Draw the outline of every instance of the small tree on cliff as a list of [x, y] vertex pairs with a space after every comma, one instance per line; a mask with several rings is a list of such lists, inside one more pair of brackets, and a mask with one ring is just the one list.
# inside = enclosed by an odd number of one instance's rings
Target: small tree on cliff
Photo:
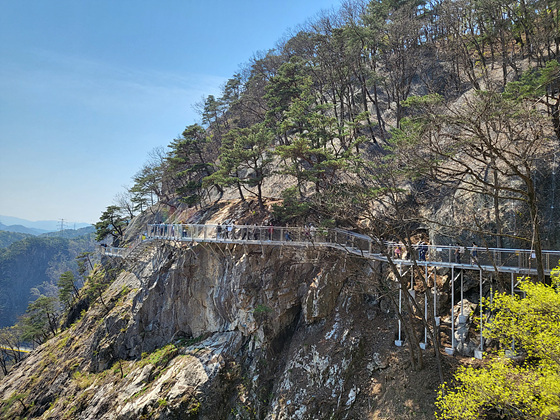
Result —
[[76, 284], [76, 280], [72, 271], [66, 271], [61, 275], [57, 284], [59, 288], [58, 298], [64, 308], [69, 308], [72, 304], [79, 296], [79, 291]]
[[16, 326], [7, 327], [0, 329], [0, 367], [5, 376], [8, 374], [9, 369], [12, 364], [17, 363], [23, 359], [24, 355], [20, 350], [22, 344], [21, 335], [22, 334], [20, 325], [14, 325]]
[[58, 331], [58, 320], [59, 314], [57, 311], [57, 298], [52, 296], [48, 296], [41, 295], [35, 301], [30, 303], [25, 313], [22, 317], [20, 323], [22, 330], [22, 340], [34, 342], [39, 345], [56, 335]]
[[262, 187], [265, 178], [271, 174], [273, 157], [270, 147], [273, 140], [273, 133], [263, 124], [255, 124], [248, 128], [239, 128], [231, 130], [224, 136], [224, 142], [220, 151], [220, 162], [217, 172], [206, 178], [205, 182], [223, 186], [236, 185], [240, 194], [240, 199], [244, 199], [242, 187], [256, 196], [260, 207], [264, 209]]
[[96, 241], [102, 241], [108, 237], [112, 237], [114, 242], [118, 243], [124, 234], [124, 230], [127, 224], [125, 219], [121, 214], [121, 209], [117, 206], [112, 205], [107, 207], [106, 211], [103, 212], [100, 218], [100, 221], [95, 224], [96, 232]]

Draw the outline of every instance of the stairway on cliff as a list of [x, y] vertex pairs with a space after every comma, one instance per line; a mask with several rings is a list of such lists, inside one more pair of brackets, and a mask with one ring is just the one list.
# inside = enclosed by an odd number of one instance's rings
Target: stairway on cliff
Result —
[[156, 239], [146, 239], [142, 241], [141, 241], [131, 248], [126, 257], [131, 259], [133, 260], [137, 259], [141, 254], [142, 256], [143, 251], [147, 249], [150, 245], [156, 241]]

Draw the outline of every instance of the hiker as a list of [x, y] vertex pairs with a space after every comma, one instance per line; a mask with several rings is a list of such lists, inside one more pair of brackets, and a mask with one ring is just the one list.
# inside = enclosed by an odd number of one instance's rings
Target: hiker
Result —
[[422, 261], [426, 261], [426, 256], [428, 249], [428, 248], [427, 244], [423, 241], [422, 241], [418, 243], [419, 256], [419, 260]]
[[394, 254], [396, 259], [401, 259], [402, 255], [402, 249], [400, 244], [397, 244], [396, 249], [395, 247]]
[[314, 225], [310, 223], [309, 226], [310, 238], [313, 243], [315, 240], [316, 233], [316, 229]]
[[455, 256], [456, 262], [457, 264], [461, 264], [461, 259], [462, 255], [465, 251], [465, 248], [458, 243], [457, 242], [457, 247], [455, 250]]
[[234, 239], [232, 235], [233, 231], [233, 226], [230, 224], [229, 223], [226, 227], [225, 234], [225, 238], [228, 239]]
[[219, 224], [218, 225], [216, 229], [216, 239], [220, 239], [221, 237], [222, 228], [222, 224], [221, 223]]
[[308, 241], [312, 240], [311, 239], [311, 235], [309, 225], [305, 225], [303, 231], [305, 240]]
[[478, 262], [478, 248], [477, 244], [473, 241], [472, 243], [471, 254], [471, 265], [477, 264]]

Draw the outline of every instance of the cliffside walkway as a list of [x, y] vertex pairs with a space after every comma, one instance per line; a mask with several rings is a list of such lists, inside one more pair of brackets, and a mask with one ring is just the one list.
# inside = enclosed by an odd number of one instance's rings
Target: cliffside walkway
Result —
[[[390, 257], [395, 264], [403, 266], [417, 265], [431, 267], [441, 267], [488, 272], [501, 272], [522, 275], [537, 275], [534, 251], [525, 249], [486, 248], [478, 247], [474, 258], [472, 254], [473, 247], [466, 247], [458, 262], [456, 255], [457, 246], [441, 245], [426, 245], [422, 253], [418, 245], [413, 247], [413, 257], [397, 258], [395, 252], [398, 244], [394, 242], [381, 242], [368, 236], [345, 230], [308, 227], [296, 227], [196, 224], [149, 224], [144, 235], [127, 248], [101, 247], [100, 252], [106, 255], [125, 258], [136, 258], [148, 244], [156, 240], [258, 245], [265, 246], [314, 247], [333, 248], [351, 254], [387, 263]], [[560, 263], [560, 251], [544, 250], [543, 254], [544, 270], [547, 276]]]
[[[398, 309], [402, 310], [403, 300], [407, 298], [417, 299], [414, 287], [415, 282], [414, 265], [423, 269], [426, 283], [438, 268], [450, 268], [451, 274], [451, 347], [444, 348], [448, 354], [453, 354], [457, 345], [455, 330], [455, 303], [461, 306], [458, 318], [459, 325], [467, 323], [468, 317], [464, 311], [463, 286], [463, 277], [466, 270], [478, 271], [479, 279], [479, 295], [483, 296], [484, 275], [490, 277], [494, 273], [511, 273], [511, 294], [516, 290], [516, 276], [537, 275], [536, 263], [534, 251], [525, 249], [483, 248], [463, 247], [463, 253], [457, 255], [458, 246], [434, 245], [416, 245], [412, 247], [410, 257], [396, 254], [398, 243], [377, 240], [368, 236], [345, 230], [310, 227], [295, 227], [199, 224], [148, 224], [145, 233], [127, 248], [100, 247], [100, 253], [110, 256], [133, 259], [137, 257], [151, 244], [158, 241], [166, 241], [196, 243], [202, 242], [249, 245], [330, 248], [361, 257], [387, 263], [392, 262], [403, 277], [410, 275], [410, 290], [405, 290], [399, 286]], [[545, 274], [549, 275], [554, 268], [558, 266], [560, 259], [560, 251], [544, 250], [542, 254]], [[428, 318], [428, 299], [434, 299], [433, 309], [437, 307], [438, 292], [436, 287], [424, 292], [424, 318]], [[475, 352], [475, 357], [482, 358], [484, 347], [484, 340], [481, 333], [478, 348]], [[398, 339], [394, 342], [398, 346], [403, 345], [401, 320], [398, 320]], [[460, 278], [460, 301], [455, 299], [455, 284]], [[425, 326], [423, 348], [427, 348], [429, 339], [427, 328]], [[438, 326], [440, 319], [434, 310], [434, 317]], [[480, 319], [483, 319], [482, 306], [480, 306]]]

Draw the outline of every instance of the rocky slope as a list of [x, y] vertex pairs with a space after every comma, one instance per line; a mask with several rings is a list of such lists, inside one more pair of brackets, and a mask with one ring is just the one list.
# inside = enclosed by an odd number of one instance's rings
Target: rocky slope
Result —
[[238, 419], [407, 418], [432, 418], [437, 376], [432, 366], [418, 373], [408, 370], [406, 350], [393, 347], [396, 317], [375, 287], [380, 268], [365, 261], [322, 249], [170, 243], [158, 243], [148, 249], [138, 261], [128, 262], [103, 296], [71, 327], [33, 352], [0, 385], [0, 418], [159, 419]]

